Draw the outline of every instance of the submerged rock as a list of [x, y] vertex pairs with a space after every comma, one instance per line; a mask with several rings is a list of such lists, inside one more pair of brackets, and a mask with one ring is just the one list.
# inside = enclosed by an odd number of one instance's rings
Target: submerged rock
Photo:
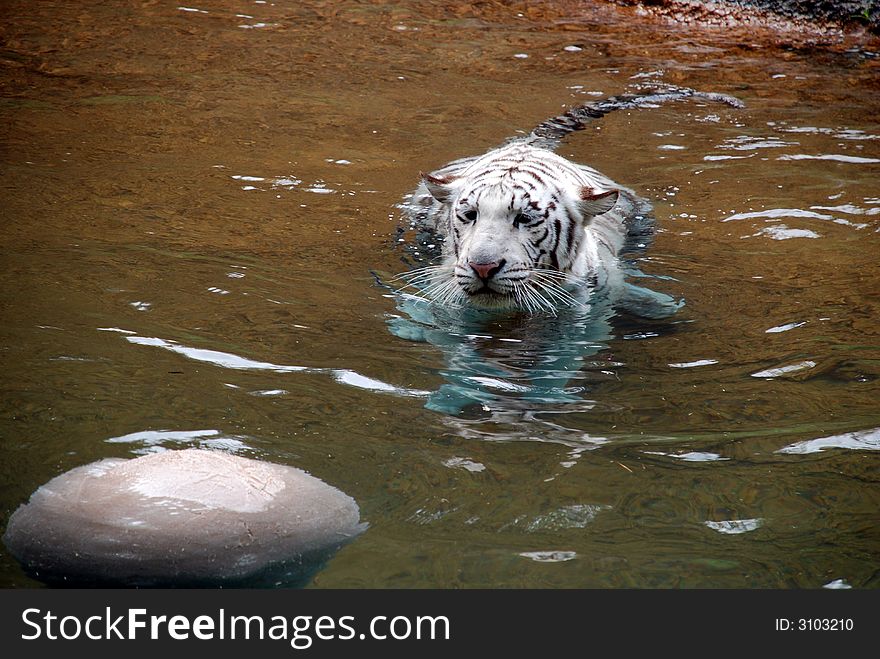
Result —
[[74, 469], [42, 485], [11, 517], [3, 541], [32, 577], [45, 582], [78, 585], [159, 586], [222, 586], [303, 585], [340, 546], [363, 531], [356, 502], [339, 490], [298, 469], [206, 450], [191, 449], [156, 453], [130, 460], [107, 459]]

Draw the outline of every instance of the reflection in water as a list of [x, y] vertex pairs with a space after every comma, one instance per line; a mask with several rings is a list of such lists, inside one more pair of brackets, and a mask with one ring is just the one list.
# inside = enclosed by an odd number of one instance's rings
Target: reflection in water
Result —
[[489, 312], [467, 309], [445, 309], [430, 305], [418, 299], [403, 294], [398, 300], [397, 309], [404, 314], [389, 319], [389, 329], [395, 335], [406, 340], [427, 342], [441, 349], [446, 365], [441, 373], [446, 382], [429, 395], [426, 408], [456, 416], [472, 405], [479, 405], [484, 411], [528, 408], [537, 404], [558, 404], [577, 401], [584, 388], [570, 383], [585, 358], [601, 351], [611, 337], [609, 309], [595, 306], [587, 310], [564, 310], [560, 315], [531, 317], [501, 316]]
[[405, 293], [398, 293], [396, 308], [402, 313], [388, 319], [389, 330], [396, 336], [407, 340], [430, 343], [442, 350], [446, 364], [441, 373], [446, 382], [428, 396], [426, 408], [455, 416], [474, 406], [497, 417], [498, 413], [548, 411], [574, 404], [584, 408], [583, 394], [589, 391], [590, 369], [609, 374], [615, 365], [601, 358], [590, 360], [607, 348], [614, 335], [611, 322], [620, 307], [634, 314], [657, 319], [672, 316], [684, 303], [644, 287], [623, 283], [623, 289], [616, 291], [601, 289], [581, 292], [590, 303], [560, 309], [554, 314], [503, 313], [462, 307], [443, 307]]
[[687, 462], [706, 462], [725, 461], [730, 459], [713, 452], [692, 451], [683, 453], [667, 453], [659, 451], [645, 451], [645, 454], [653, 455], [657, 455], [669, 457]]
[[153, 430], [141, 431], [110, 438], [104, 441], [113, 444], [127, 444], [140, 445], [140, 448], [132, 449], [132, 453], [140, 455], [165, 451], [169, 445], [184, 445], [207, 449], [219, 450], [229, 453], [240, 453], [250, 449], [242, 437], [228, 436], [215, 429], [205, 429], [192, 431], [164, 430]]
[[464, 440], [487, 442], [534, 442], [559, 444], [572, 448], [571, 461], [559, 463], [566, 468], [572, 466], [582, 451], [597, 449], [611, 442], [611, 438], [586, 432], [575, 423], [567, 425], [560, 421], [552, 419], [563, 414], [595, 411], [608, 405], [585, 399], [578, 399], [549, 409], [536, 411], [524, 409], [491, 409], [487, 412], [488, 418], [468, 418], [463, 415], [458, 416], [446, 415], [441, 420], [448, 431]]
[[[153, 337], [125, 336], [126, 340], [133, 344], [159, 347], [185, 356], [196, 361], [205, 362], [224, 368], [239, 370], [273, 371], [283, 373], [317, 373], [331, 375], [337, 382], [358, 388], [379, 392], [384, 392], [407, 397], [425, 397], [429, 392], [399, 387], [360, 374], [349, 369], [331, 369], [277, 364], [252, 360], [230, 353], [208, 349], [202, 349], [185, 346], [175, 342]], [[267, 393], [262, 391], [263, 395], [276, 395], [278, 390]]]
[[572, 560], [577, 557], [577, 553], [572, 551], [538, 551], [534, 552], [523, 552], [518, 555], [528, 558], [536, 562], [545, 562], [549, 563], [564, 562]]
[[[621, 18], [608, 3], [531, 3], [527, 17], [517, 17], [506, 3], [466, 3], [398, 2], [210, 3], [210, 16], [163, 3], [37, 3], [9, 0], [4, 27], [1, 154], [3, 171], [2, 378], [0, 525], [36, 488], [62, 472], [99, 459], [207, 444], [313, 470], [350, 492], [370, 514], [371, 531], [341, 552], [314, 583], [315, 587], [855, 587], [877, 587], [877, 401], [880, 397], [878, 163], [880, 156], [877, 57], [754, 46], [754, 34], [682, 32]], [[486, 148], [560, 109], [645, 79], [737, 94], [750, 106], [736, 114], [686, 105], [620, 115], [567, 141], [564, 156], [590, 163], [652, 201], [661, 231], [637, 265], [674, 283], [629, 279], [687, 299], [687, 309], [667, 320], [641, 321], [614, 304], [548, 318], [498, 317], [464, 321], [371, 288], [370, 268], [400, 272], [400, 251], [389, 249], [397, 202], [424, 167]], [[608, 505], [584, 528], [526, 529], [535, 520], [571, 507]], [[6, 549], [0, 546], [0, 586], [33, 586]], [[761, 529], [727, 536], [703, 522], [766, 519]], [[423, 409], [429, 395], [443, 405], [441, 385], [454, 389], [453, 414]], [[418, 343], [388, 333], [408, 326]], [[796, 230], [822, 237], [775, 240]]]
[[744, 236], [744, 238], [766, 236], [774, 240], [786, 240], [794, 238], [821, 238], [821, 235], [812, 230], [806, 229], [789, 228], [786, 224], [778, 224], [768, 227], [762, 228], [755, 233], [748, 236]]
[[781, 377], [811, 369], [816, 367], [817, 363], [811, 360], [804, 360], [804, 361], [796, 363], [759, 371], [751, 374], [752, 377], [759, 378], [767, 378], [769, 379]]
[[[810, 210], [806, 210], [789, 208], [780, 208], [752, 212], [736, 213], [722, 220], [726, 222], [746, 219], [765, 218], [772, 220], [780, 218], [796, 218], [832, 221], [837, 224], [850, 226], [856, 229], [862, 229], [867, 228], [870, 224], [862, 223], [853, 223], [847, 220], [830, 215], [826, 213], [818, 213]], [[841, 207], [827, 208], [817, 206], [813, 206], [814, 209], [837, 210], [844, 212]]]
[[784, 155], [779, 157], [778, 160], [824, 160], [855, 164], [873, 164], [880, 163], [880, 158], [872, 158], [839, 154], [822, 154], [818, 155], [800, 154]]
[[563, 529], [583, 529], [593, 522], [600, 513], [611, 508], [610, 506], [593, 504], [574, 504], [557, 509], [541, 515], [530, 521], [524, 529], [530, 533]]
[[832, 581], [823, 585], [823, 588], [830, 589], [850, 589], [853, 587], [843, 579], [836, 579]]
[[785, 332], [800, 327], [804, 326], [807, 322], [804, 321], [800, 322], [794, 322], [772, 327], [765, 330], [765, 333], [769, 334]]
[[730, 535], [737, 535], [747, 533], [763, 526], [764, 520], [760, 518], [744, 519], [715, 521], [705, 521], [704, 524], [709, 528], [723, 534]]
[[713, 365], [718, 363], [718, 361], [714, 359], [702, 359], [689, 362], [670, 363], [667, 365], [671, 368], [692, 368], [696, 367], [703, 366]]
[[846, 433], [799, 442], [780, 448], [776, 453], [793, 454], [802, 454], [817, 453], [830, 448], [839, 448], [857, 450], [880, 450], [880, 428]]

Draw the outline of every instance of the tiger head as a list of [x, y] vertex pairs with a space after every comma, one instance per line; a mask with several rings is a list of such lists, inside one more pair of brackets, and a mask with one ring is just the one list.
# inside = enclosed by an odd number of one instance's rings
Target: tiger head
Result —
[[533, 172], [513, 168], [500, 177], [466, 175], [457, 177], [422, 174], [422, 179], [429, 193], [443, 208], [439, 229], [445, 234], [445, 276], [455, 281], [448, 284], [446, 298], [485, 308], [519, 308], [527, 311], [549, 309], [574, 300], [569, 292], [571, 285], [586, 275], [583, 256], [586, 226], [597, 216], [607, 212], [616, 204], [618, 190], [601, 190], [577, 184], [536, 181]]

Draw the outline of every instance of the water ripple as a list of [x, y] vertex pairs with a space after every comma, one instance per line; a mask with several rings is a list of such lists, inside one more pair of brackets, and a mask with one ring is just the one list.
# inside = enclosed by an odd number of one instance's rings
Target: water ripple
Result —
[[704, 521], [705, 526], [722, 534], [735, 535], [746, 533], [761, 527], [764, 519], [758, 518], [752, 519], [733, 520], [711, 521]]
[[824, 127], [819, 127], [805, 126], [799, 127], [786, 125], [784, 122], [768, 122], [769, 126], [773, 127], [780, 132], [794, 134], [828, 135], [838, 139], [842, 139], [859, 141], [880, 139], [880, 135], [870, 134], [862, 130], [856, 129], [836, 129]]
[[258, 370], [285, 373], [299, 372], [330, 375], [337, 382], [357, 388], [378, 392], [390, 393], [406, 397], [427, 397], [430, 392], [399, 387], [360, 374], [348, 369], [317, 368], [294, 365], [283, 365], [253, 360], [230, 353], [208, 349], [193, 348], [176, 342], [154, 337], [124, 336], [126, 340], [133, 344], [157, 347], [182, 355], [192, 360], [209, 363], [219, 367], [237, 370]]
[[[767, 222], [772, 222], [781, 218], [790, 218], [827, 221], [861, 230], [870, 225], [866, 223], [859, 223], [825, 213], [816, 212], [816, 210], [837, 211], [853, 215], [858, 214], [869, 215], [880, 214], [880, 208], [863, 209], [850, 205], [842, 205], [834, 207], [812, 206], [810, 210], [795, 208], [774, 208], [747, 212], [735, 213], [723, 219], [722, 222], [727, 222], [762, 218]], [[759, 233], [769, 234], [773, 237], [787, 233], [779, 230], [788, 228], [780, 223], [779, 228], [771, 227], [760, 231]], [[787, 237], [820, 237], [814, 231], [796, 229], [788, 231], [805, 232], [801, 235], [786, 235], [779, 239]]]
[[821, 160], [834, 161], [853, 164], [871, 164], [880, 163], [880, 159], [846, 155], [842, 154], [823, 154], [819, 155], [797, 154], [787, 154], [778, 157], [777, 160], [789, 161], [802, 160]]
[[880, 450], [880, 428], [846, 433], [837, 435], [798, 442], [779, 449], [775, 453], [790, 454], [805, 454], [816, 453], [831, 448], [841, 448], [855, 450]]
[[737, 213], [722, 220], [722, 222], [727, 222], [746, 219], [763, 218], [802, 218], [826, 220], [834, 220], [833, 216], [795, 208], [779, 208], [775, 209], [768, 209], [760, 211]]
[[853, 587], [843, 579], [836, 579], [832, 581], [821, 586], [826, 589], [850, 589]]
[[484, 464], [472, 460], [468, 458], [458, 457], [453, 457], [443, 461], [443, 465], [450, 468], [460, 468], [468, 471], [477, 473], [480, 472], [485, 471], [486, 468]]
[[772, 136], [763, 137], [739, 136], [726, 140], [715, 148], [743, 151], [748, 151], [767, 148], [780, 148], [788, 146], [798, 146], [799, 142], [784, 141], [777, 137]]
[[573, 504], [575, 505], [564, 506], [556, 510], [538, 516], [526, 526], [526, 532], [554, 531], [565, 529], [583, 529], [595, 520], [599, 513], [612, 508], [608, 505], [596, 504]]
[[707, 462], [726, 461], [731, 459], [712, 452], [703, 452], [693, 451], [682, 453], [669, 453], [658, 451], [644, 451], [645, 454], [652, 455], [656, 455], [673, 458], [687, 462]]
[[875, 215], [880, 214], [880, 208], [872, 208], [866, 209], [850, 204], [843, 204], [836, 206], [811, 206], [811, 209], [818, 210], [823, 210], [840, 212], [855, 215]]
[[782, 224], [772, 226], [763, 228], [750, 236], [742, 236], [744, 238], [764, 236], [768, 236], [772, 239], [777, 240], [786, 240], [796, 238], [809, 238], [813, 239], [822, 237], [821, 235], [809, 229], [797, 229], [790, 228], [786, 225]]
[[813, 368], [816, 366], [816, 362], [810, 360], [806, 360], [795, 364], [786, 365], [757, 372], [751, 374], [752, 377], [759, 378], [775, 378], [789, 374]]
[[549, 563], [570, 561], [577, 557], [577, 553], [573, 551], [538, 551], [534, 552], [523, 552], [518, 555], [530, 559], [536, 562], [545, 562]]
[[718, 361], [714, 359], [702, 359], [690, 362], [670, 363], [667, 365], [672, 368], [690, 368], [709, 365], [713, 365], [718, 363]]
[[142, 447], [132, 451], [136, 454], [144, 454], [160, 452], [166, 450], [165, 443], [196, 445], [202, 448], [221, 450], [232, 453], [237, 453], [251, 448], [238, 436], [228, 436], [215, 429], [205, 429], [190, 431], [168, 430], [149, 430], [136, 432], [107, 439], [106, 443], [138, 444]]
[[806, 325], [806, 321], [801, 321], [799, 322], [793, 322], [777, 326], [772, 327], [766, 330], [765, 329], [765, 333], [780, 333], [792, 330], [802, 326]]

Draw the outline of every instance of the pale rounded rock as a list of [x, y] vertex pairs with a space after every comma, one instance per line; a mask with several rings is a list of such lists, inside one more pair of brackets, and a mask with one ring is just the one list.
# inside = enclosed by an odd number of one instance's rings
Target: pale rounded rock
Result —
[[81, 585], [164, 586], [227, 586], [298, 585], [305, 584], [336, 550], [364, 530], [356, 502], [348, 495], [299, 469], [213, 451], [190, 449], [156, 453], [133, 459], [107, 459], [73, 469], [42, 485], [11, 517], [3, 541], [30, 574], [43, 582]]

